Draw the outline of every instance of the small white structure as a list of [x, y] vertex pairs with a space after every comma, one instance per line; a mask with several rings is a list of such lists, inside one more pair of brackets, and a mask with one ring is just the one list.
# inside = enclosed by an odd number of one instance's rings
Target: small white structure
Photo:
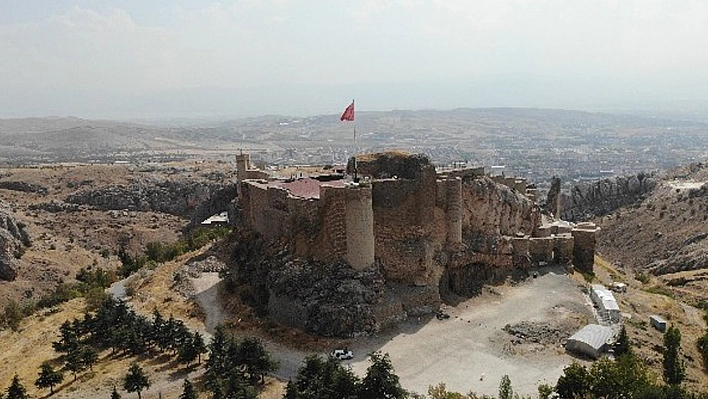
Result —
[[218, 214], [212, 216], [201, 222], [201, 226], [224, 226], [229, 224], [228, 212], [225, 211]]
[[625, 283], [619, 282], [613, 282], [612, 286], [612, 290], [615, 292], [619, 293], [623, 293], [627, 292], [627, 286]]
[[665, 320], [661, 317], [657, 315], [651, 315], [650, 317], [650, 321], [651, 325], [659, 331], [663, 333], [666, 332], [667, 324], [666, 320]]
[[610, 327], [593, 324], [591, 324], [584, 327], [569, 338], [566, 343], [566, 350], [596, 359], [608, 348], [611, 343], [614, 336], [614, 330]]
[[597, 306], [599, 315], [603, 321], [609, 324], [618, 323], [621, 321], [621, 315], [619, 307], [615, 298], [612, 292], [602, 285], [598, 284], [591, 284], [590, 296], [595, 305]]

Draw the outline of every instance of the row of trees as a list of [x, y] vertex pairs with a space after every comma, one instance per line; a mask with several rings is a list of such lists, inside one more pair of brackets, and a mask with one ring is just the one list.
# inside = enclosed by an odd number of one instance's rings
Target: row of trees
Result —
[[73, 374], [75, 381], [77, 373], [91, 367], [97, 361], [99, 352], [109, 349], [114, 353], [121, 352], [137, 355], [149, 350], [177, 355], [178, 361], [187, 365], [195, 361], [200, 362], [202, 354], [206, 352], [206, 346], [200, 333], [192, 333], [183, 322], [172, 317], [165, 319], [157, 310], [153, 314], [152, 319], [136, 313], [127, 307], [124, 302], [108, 298], [94, 314], [86, 313], [83, 318], [64, 322], [59, 329], [60, 336], [58, 341], [52, 343], [53, 348], [62, 355], [65, 369]]
[[[56, 370], [50, 362], [42, 363], [36, 385], [40, 388], [49, 388], [52, 395], [55, 387], [63, 381], [65, 372], [70, 372], [76, 381], [78, 372], [91, 368], [98, 360], [100, 352], [110, 350], [112, 354], [168, 354], [176, 357], [177, 361], [188, 366], [194, 363], [201, 364], [202, 355], [209, 352], [208, 359], [205, 363], [206, 386], [216, 398], [256, 398], [255, 385], [263, 382], [264, 376], [278, 367], [259, 339], [251, 338], [237, 339], [219, 325], [208, 347], [199, 333], [190, 331], [183, 322], [172, 317], [166, 318], [155, 309], [151, 318], [135, 313], [123, 301], [111, 299], [105, 301], [94, 313], [86, 312], [83, 317], [64, 322], [59, 329], [59, 339], [51, 344], [60, 355], [58, 359], [63, 365], [62, 369]], [[149, 386], [149, 381], [138, 364], [134, 362], [126, 375], [124, 389], [129, 392], [137, 392], [139, 397], [141, 391]]]
[[400, 385], [399, 378], [394, 372], [392, 364], [388, 355], [376, 352], [370, 355], [371, 364], [367, 370], [366, 375], [362, 380], [350, 370], [342, 366], [340, 362], [332, 357], [324, 359], [316, 355], [310, 356], [306, 358], [295, 379], [290, 381], [287, 385], [284, 399], [309, 399], [313, 398], [326, 399], [367, 399], [371, 398], [394, 399], [402, 399], [410, 396]]

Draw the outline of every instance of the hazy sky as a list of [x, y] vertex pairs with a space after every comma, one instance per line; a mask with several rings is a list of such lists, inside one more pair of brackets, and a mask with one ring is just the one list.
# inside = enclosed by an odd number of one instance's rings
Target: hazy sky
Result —
[[67, 115], [90, 117], [178, 117], [213, 116], [234, 117], [266, 114], [305, 115], [338, 113], [355, 97], [358, 110], [515, 106], [593, 109], [676, 107], [708, 104], [708, 2], [701, 0], [359, 0], [273, 0], [211, 1], [0, 0], [0, 117]]

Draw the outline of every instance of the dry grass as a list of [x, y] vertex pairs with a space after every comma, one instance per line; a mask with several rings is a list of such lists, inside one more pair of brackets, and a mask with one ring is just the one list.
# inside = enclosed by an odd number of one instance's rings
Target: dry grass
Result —
[[[682, 349], [687, 361], [687, 378], [686, 387], [698, 390], [704, 389], [708, 384], [708, 375], [703, 372], [699, 354], [696, 348], [696, 341], [704, 332], [706, 327], [700, 310], [683, 304], [674, 299], [664, 295], [647, 291], [644, 285], [599, 256], [595, 256], [595, 272], [599, 282], [608, 285], [613, 281], [622, 281], [628, 284], [628, 292], [615, 294], [621, 309], [625, 317], [625, 326], [635, 350], [647, 363], [654, 371], [656, 375], [661, 376], [661, 362], [662, 356], [660, 351], [663, 346], [663, 334], [649, 325], [649, 315], [660, 315], [670, 323], [678, 327], [682, 334]], [[656, 286], [661, 283], [655, 277], [650, 284]]]

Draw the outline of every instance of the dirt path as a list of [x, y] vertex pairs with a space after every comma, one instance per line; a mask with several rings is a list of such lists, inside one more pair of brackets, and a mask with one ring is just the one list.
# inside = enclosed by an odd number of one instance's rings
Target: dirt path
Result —
[[[204, 335], [207, 342], [210, 340], [216, 326], [230, 319], [230, 315], [221, 305], [219, 299], [219, 287], [221, 283], [218, 273], [203, 272], [198, 278], [189, 278], [194, 288], [195, 298], [205, 315], [205, 328]], [[272, 354], [273, 358], [279, 362], [280, 366], [279, 370], [274, 373], [275, 376], [284, 381], [294, 378], [303, 360], [309, 353], [288, 348], [274, 342], [264, 341], [265, 346]]]
[[200, 306], [205, 315], [205, 327], [207, 333], [212, 334], [217, 325], [221, 324], [227, 320], [227, 313], [219, 303], [218, 294], [221, 280], [218, 273], [214, 272], [204, 272], [197, 278], [190, 278], [194, 291], [194, 298]]

